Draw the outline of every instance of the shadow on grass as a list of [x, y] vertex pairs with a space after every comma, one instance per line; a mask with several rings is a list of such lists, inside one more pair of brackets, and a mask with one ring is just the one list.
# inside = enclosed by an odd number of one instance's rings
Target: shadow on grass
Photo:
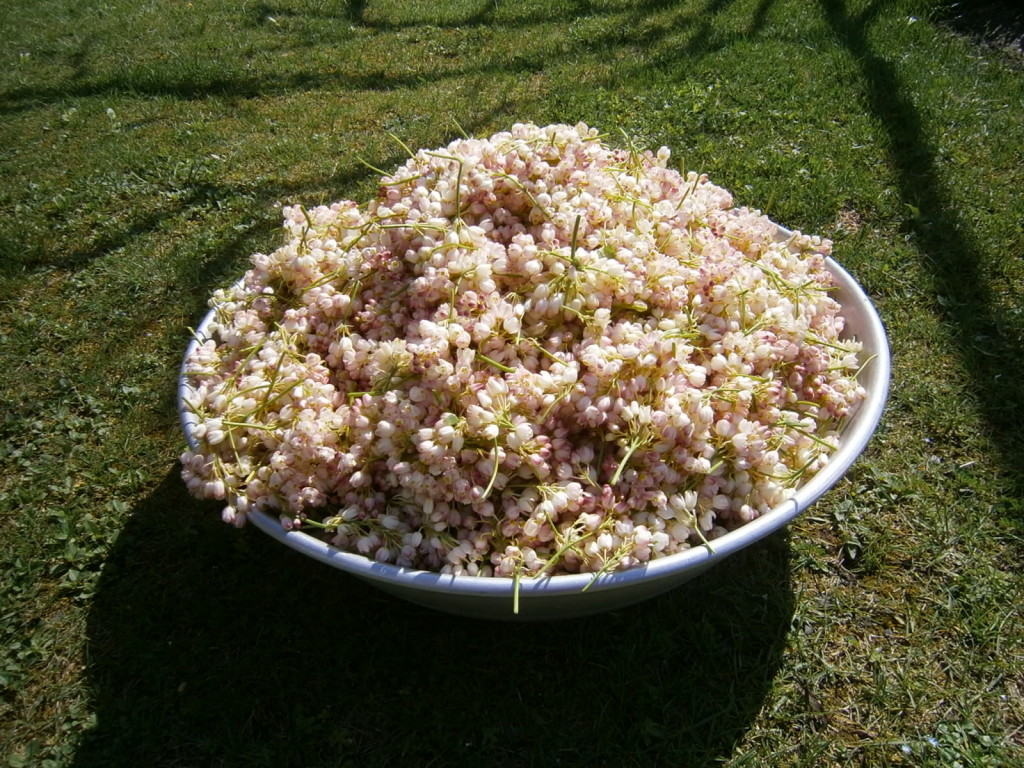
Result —
[[199, 101], [213, 98], [246, 99], [277, 96], [297, 92], [334, 88], [340, 92], [386, 92], [398, 89], [419, 88], [433, 82], [456, 78], [539, 72], [544, 66], [542, 56], [522, 55], [510, 60], [429, 72], [413, 71], [409, 74], [399, 75], [371, 72], [367, 74], [323, 70], [312, 72], [277, 73], [254, 76], [240, 73], [234, 76], [224, 77], [200, 73], [187, 77], [149, 72], [137, 72], [111, 78], [76, 82], [69, 81], [56, 86], [30, 86], [14, 89], [0, 95], [0, 115], [17, 112], [68, 99], [90, 98], [115, 94], [131, 94], [149, 97], [167, 97], [184, 101]]
[[[647, 0], [628, 11], [597, 10], [584, 1], [571, 15], [557, 10], [527, 14], [508, 20], [495, 20], [494, 2], [484, 2], [474, 14], [449, 23], [421, 20], [399, 23], [365, 20], [364, 3], [352, 2], [319, 12], [291, 10], [261, 2], [251, 10], [258, 21], [268, 16], [318, 18], [337, 23], [353, 22], [382, 34], [408, 29], [465, 28], [489, 25], [530, 40], [532, 27], [571, 18], [621, 18], [612, 30], [590, 37], [575, 40], [567, 33], [560, 47], [524, 47], [510, 59], [469, 59], [465, 65], [413, 67], [398, 75], [397, 70], [359, 72], [318, 68], [289, 72], [278, 70], [254, 74], [248, 70], [235, 72], [217, 62], [197, 61], [188, 73], [141, 66], [113, 76], [85, 78], [87, 55], [76, 55], [70, 63], [78, 75], [55, 85], [27, 85], [0, 92], [0, 115], [17, 113], [68, 100], [123, 94], [192, 101], [214, 98], [245, 99], [274, 96], [310, 90], [333, 89], [344, 92], [380, 92], [421, 87], [448, 79], [537, 73], [558, 62], [599, 50], [613, 52], [629, 45], [653, 45], [691, 28], [693, 32], [683, 49], [673, 48], [669, 57], [675, 61], [682, 54], [693, 59], [723, 49], [742, 34], [712, 44], [708, 41], [716, 37], [715, 21], [730, 11], [735, 0], [712, 0], [704, 7], [667, 0]], [[773, 0], [763, 0], [755, 11], [747, 35], [754, 35], [763, 23]], [[287, 47], [305, 51], [312, 43], [295, 34]], [[673, 18], [656, 20], [657, 13], [674, 13]], [[327, 45], [326, 38], [316, 44]]]
[[293, 17], [314, 18], [323, 21], [343, 21], [352, 24], [362, 24], [367, 0], [337, 0], [312, 8], [296, 9], [280, 3], [258, 2], [251, 5], [246, 4], [243, 8], [256, 24], [265, 23], [270, 18], [276, 19]]
[[988, 422], [990, 439], [997, 445], [1002, 467], [1015, 488], [1006, 497], [1017, 502], [1018, 523], [1024, 510], [1018, 503], [1024, 492], [1024, 442], [1019, 424], [1024, 423], [1024, 380], [1008, 371], [1006, 362], [1024, 360], [1024, 329], [999, 310], [981, 267], [985, 260], [977, 248], [969, 226], [945, 191], [937, 170], [936, 150], [926, 139], [921, 117], [895, 67], [871, 48], [867, 31], [885, 5], [877, 0], [855, 15], [843, 0], [821, 0], [824, 17], [841, 45], [857, 60], [865, 89], [867, 107], [878, 120], [888, 141], [889, 159], [901, 199], [918, 210], [909, 233], [934, 277], [939, 310], [956, 335], [955, 347], [975, 383], [974, 392]]
[[252, 528], [239, 532], [219, 522], [216, 510], [188, 498], [175, 469], [135, 511], [120, 535], [99, 584], [88, 620], [88, 669], [97, 721], [78, 749], [75, 766], [282, 765], [547, 765], [703, 765], [730, 754], [762, 705], [778, 667], [792, 615], [787, 540], [778, 536], [725, 562], [707, 576], [639, 606], [600, 617], [545, 624], [489, 623], [447, 616], [409, 605], [278, 545]]
[[12, 238], [0, 243], [0, 277], [15, 277], [53, 268], [73, 271], [86, 267], [95, 260], [161, 231], [174, 219], [215, 205], [218, 200], [226, 200], [233, 191], [224, 186], [206, 182], [199, 184], [192, 184], [172, 203], [166, 204], [156, 199], [149, 205], [140, 204], [119, 212], [119, 217], [110, 216], [96, 225], [90, 239], [74, 247], [57, 251], [44, 243], [22, 243]]

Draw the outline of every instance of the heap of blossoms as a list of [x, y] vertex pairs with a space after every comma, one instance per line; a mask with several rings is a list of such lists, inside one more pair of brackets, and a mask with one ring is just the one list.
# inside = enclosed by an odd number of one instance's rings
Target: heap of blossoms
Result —
[[194, 448], [182, 456], [184, 481], [196, 497], [224, 500], [223, 519], [240, 525], [256, 509], [279, 516], [286, 527], [318, 528], [331, 544], [384, 562], [453, 574], [511, 576], [610, 571], [706, 543], [774, 508], [829, 459], [844, 419], [865, 395], [857, 380], [859, 342], [842, 338], [843, 322], [824, 261], [829, 242], [798, 234], [778, 242], [779, 227], [757, 211], [734, 207], [730, 194], [701, 175], [668, 169], [669, 153], [609, 148], [591, 127], [516, 125], [508, 132], [417, 153], [381, 182], [378, 197], [364, 207], [347, 201], [309, 209], [285, 207], [285, 243], [271, 254], [256, 254], [242, 282], [213, 296], [213, 323], [185, 364]]

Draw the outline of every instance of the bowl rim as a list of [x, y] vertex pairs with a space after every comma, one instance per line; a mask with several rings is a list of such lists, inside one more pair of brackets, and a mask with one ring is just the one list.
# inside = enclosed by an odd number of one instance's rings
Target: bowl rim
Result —
[[[326, 564], [369, 581], [417, 591], [481, 597], [511, 598], [517, 588], [520, 596], [549, 596], [610, 591], [627, 588], [637, 583], [669, 578], [684, 572], [706, 568], [784, 527], [838, 482], [863, 451], [881, 419], [888, 396], [891, 368], [890, 350], [883, 323], [866, 293], [850, 274], [829, 256], [824, 263], [835, 278], [847, 328], [853, 315], [859, 340], [873, 354], [858, 377], [868, 393], [842, 429], [839, 447], [811, 479], [797, 488], [794, 496], [751, 521], [706, 544], [661, 557], [636, 566], [595, 576], [591, 573], [546, 575], [539, 577], [522, 577], [517, 582], [512, 577], [453, 575], [377, 562], [363, 555], [345, 551], [300, 530], [286, 530], [277, 518], [264, 511], [250, 511], [247, 518], [261, 531], [289, 547]], [[177, 402], [182, 429], [191, 450], [198, 446], [191, 433], [198, 420], [184, 404], [189, 388], [185, 372], [187, 359], [206, 336], [216, 310], [211, 309], [196, 328], [179, 367]], [[787, 240], [793, 233], [780, 226], [777, 240]]]

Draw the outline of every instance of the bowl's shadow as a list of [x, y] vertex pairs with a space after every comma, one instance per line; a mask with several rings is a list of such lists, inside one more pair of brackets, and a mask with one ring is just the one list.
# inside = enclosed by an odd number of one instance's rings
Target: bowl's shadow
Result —
[[79, 747], [75, 766], [247, 765], [443, 765], [461, 763], [516, 765], [701, 765], [730, 754], [760, 709], [778, 667], [792, 615], [788, 541], [777, 534], [717, 566], [709, 574], [639, 606], [611, 614], [555, 623], [508, 624], [449, 617], [396, 600], [359, 581], [280, 546], [253, 529], [239, 532], [219, 521], [214, 509], [188, 498], [175, 468], [135, 511], [113, 549], [88, 618], [89, 677], [98, 721]]

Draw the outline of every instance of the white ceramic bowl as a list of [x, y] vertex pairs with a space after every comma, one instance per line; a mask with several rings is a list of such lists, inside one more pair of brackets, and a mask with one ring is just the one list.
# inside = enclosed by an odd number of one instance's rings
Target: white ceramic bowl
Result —
[[[713, 551], [704, 545], [651, 561], [645, 565], [600, 576], [595, 581], [589, 573], [520, 580], [518, 614], [513, 612], [514, 583], [511, 578], [446, 575], [379, 563], [358, 554], [345, 552], [301, 531], [286, 531], [276, 518], [260, 512], [248, 517], [262, 531], [295, 550], [364, 580], [393, 595], [421, 605], [451, 613], [480, 618], [504, 620], [553, 620], [606, 612], [656, 596], [698, 576], [727, 557], [782, 528], [827, 491], [843, 476], [864, 449], [879, 422], [888, 393], [890, 373], [890, 354], [883, 325], [868, 297], [846, 271], [830, 259], [826, 261], [839, 287], [834, 296], [842, 304], [846, 325], [845, 335], [858, 337], [864, 344], [864, 358], [872, 357], [859, 379], [868, 393], [843, 430], [840, 446], [825, 466], [797, 491], [794, 497], [749, 523], [713, 541]], [[178, 384], [179, 409], [186, 440], [195, 448], [192, 430], [197, 420], [182, 404], [189, 385], [182, 374]], [[211, 312], [197, 328], [197, 337], [203, 338], [212, 318]], [[193, 341], [186, 352], [186, 357], [199, 342]]]

